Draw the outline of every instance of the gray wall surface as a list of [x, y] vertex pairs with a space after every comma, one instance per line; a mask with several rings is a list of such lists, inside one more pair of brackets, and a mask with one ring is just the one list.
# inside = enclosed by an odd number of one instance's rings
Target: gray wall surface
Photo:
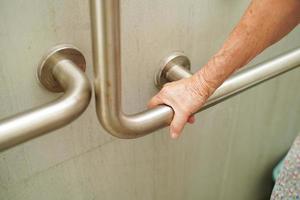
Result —
[[[7, 150], [0, 153], [0, 200], [119, 200], [204, 200], [268, 199], [272, 189], [271, 170], [287, 151], [300, 128], [300, 95], [299, 90], [300, 70], [297, 69], [248, 90], [198, 114], [196, 123], [186, 127], [181, 139], [173, 141], [169, 137], [167, 128], [142, 138], [131, 140], [123, 140], [112, 137], [103, 130], [96, 117], [94, 99], [81, 117], [68, 126]], [[246, 0], [163, 0], [123, 0], [121, 4], [123, 81], [123, 102], [126, 112], [135, 112], [143, 109], [148, 101], [157, 91], [152, 80], [160, 60], [174, 50], [184, 51], [191, 59], [193, 72], [198, 70], [220, 47], [250, 2]], [[58, 96], [43, 89], [36, 80], [36, 72], [39, 61], [47, 50], [59, 43], [70, 43], [80, 48], [85, 55], [87, 62], [87, 71], [89, 78], [93, 81], [92, 68], [89, 5], [87, 0], [0, 0], [0, 119], [49, 101]], [[255, 59], [252, 64], [265, 60], [298, 46], [300, 42], [300, 27]]]

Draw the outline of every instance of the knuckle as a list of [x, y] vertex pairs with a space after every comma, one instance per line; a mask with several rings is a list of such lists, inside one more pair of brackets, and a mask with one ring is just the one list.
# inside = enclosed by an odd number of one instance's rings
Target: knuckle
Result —
[[168, 98], [168, 99], [172, 98], [172, 94], [170, 90], [168, 89], [170, 88], [163, 88], [160, 92], [160, 96], [164, 98]]
[[161, 93], [165, 93], [163, 94], [168, 93], [169, 87], [165, 86], [161, 89]]

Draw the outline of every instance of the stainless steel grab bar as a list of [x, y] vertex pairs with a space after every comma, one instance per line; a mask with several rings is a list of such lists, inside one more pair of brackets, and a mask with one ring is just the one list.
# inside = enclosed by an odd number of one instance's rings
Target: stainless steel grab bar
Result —
[[38, 76], [42, 84], [49, 90], [55, 92], [63, 92], [63, 95], [58, 99], [44, 105], [10, 117], [0, 121], [0, 151], [10, 147], [66, 125], [78, 117], [86, 108], [90, 102], [91, 94], [91, 86], [84, 72], [85, 66], [85, 59], [78, 49], [69, 45], [55, 47], [43, 60], [38, 71]]
[[[164, 105], [135, 114], [129, 115], [123, 113], [121, 103], [121, 79], [120, 24], [120, 9], [119, 0], [90, 0], [92, 31], [93, 56], [95, 79], [94, 83], [95, 85], [96, 109], [98, 117], [101, 123], [106, 130], [113, 135], [120, 138], [136, 138], [147, 134], [153, 131], [166, 126], [170, 123], [174, 114], [172, 108]], [[204, 108], [225, 98], [263, 81], [296, 67], [300, 66], [300, 49], [296, 49], [275, 59], [240, 72], [228, 79], [210, 98]], [[183, 67], [186, 60], [183, 55], [171, 55], [165, 64], [158, 75], [158, 80], [165, 78], [169, 81], [191, 76], [190, 72]], [[172, 64], [174, 58], [177, 64]]]
[[[218, 102], [223, 100], [232, 95], [236, 94], [257, 84], [300, 66], [300, 48], [297, 48], [281, 55], [277, 57], [256, 65], [243, 70], [239, 71], [234, 74], [219, 87], [207, 101], [206, 103], [198, 112], [203, 110]], [[156, 75], [155, 79], [155, 83], [158, 88], [162, 87], [164, 83], [174, 81], [192, 76], [191, 72], [189, 71], [190, 67], [190, 61], [183, 53], [179, 52], [175, 52], [170, 55], [163, 60], [162, 65], [159, 71]]]

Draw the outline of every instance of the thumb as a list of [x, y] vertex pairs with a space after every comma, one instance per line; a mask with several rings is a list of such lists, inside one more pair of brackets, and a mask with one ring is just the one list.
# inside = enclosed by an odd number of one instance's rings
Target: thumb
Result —
[[188, 118], [187, 122], [191, 124], [193, 124], [195, 121], [195, 117], [196, 116], [192, 115]]

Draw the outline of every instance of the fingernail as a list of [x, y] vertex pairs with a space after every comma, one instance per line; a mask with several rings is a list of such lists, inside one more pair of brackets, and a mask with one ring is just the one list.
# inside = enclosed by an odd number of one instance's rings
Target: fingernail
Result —
[[177, 139], [178, 137], [178, 135], [177, 134], [173, 132], [172, 134], [171, 132], [171, 135], [172, 139]]

